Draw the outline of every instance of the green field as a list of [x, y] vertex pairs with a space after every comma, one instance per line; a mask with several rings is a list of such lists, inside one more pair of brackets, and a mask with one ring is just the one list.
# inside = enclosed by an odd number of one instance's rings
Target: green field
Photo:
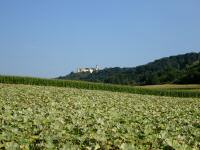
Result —
[[200, 90], [200, 84], [184, 84], [180, 85], [176, 84], [164, 84], [160, 85], [150, 85], [142, 86], [143, 88], [150, 89], [171, 89], [186, 90]]
[[174, 97], [189, 97], [200, 98], [200, 85], [173, 85], [175, 84], [169, 85], [165, 85], [145, 86], [128, 86], [111, 84], [97, 83], [80, 81], [64, 80], [50, 79], [46, 79], [30, 77], [9, 76], [1, 76], [0, 74], [0, 83], [15, 84], [34, 85], [47, 86], [64, 87], [81, 89], [96, 90], [108, 91], [117, 92], [129, 93], [147, 95], [169, 96]]
[[157, 96], [143, 95], [103, 91], [56, 87], [24, 85], [18, 85], [0, 84], [0, 149], [77, 149], [143, 149], [147, 150], [162, 149], [179, 149], [181, 150], [200, 149], [200, 98], [181, 98]]

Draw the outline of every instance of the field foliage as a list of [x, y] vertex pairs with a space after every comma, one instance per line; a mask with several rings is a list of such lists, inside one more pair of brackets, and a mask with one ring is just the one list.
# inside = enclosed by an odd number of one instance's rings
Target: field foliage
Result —
[[200, 92], [198, 91], [196, 87], [195, 90], [190, 89], [174, 88], [149, 88], [139, 87], [118, 85], [110, 84], [99, 83], [95, 83], [80, 81], [63, 80], [49, 79], [34, 78], [28, 77], [5, 76], [4, 76], [0, 76], [0, 83], [17, 84], [39, 85], [46, 86], [68, 87], [69, 87], [81, 89], [98, 90], [110, 91], [117, 92], [133, 93], [137, 94], [152, 95], [166, 96], [179, 97], [200, 97]]
[[200, 103], [199, 98], [185, 98], [165, 97], [145, 95], [132, 94], [115, 92], [87, 90], [70, 88], [65, 88], [38, 86], [0, 84], [0, 149], [89, 149], [125, 149], [179, 149], [181, 150], [200, 149]]

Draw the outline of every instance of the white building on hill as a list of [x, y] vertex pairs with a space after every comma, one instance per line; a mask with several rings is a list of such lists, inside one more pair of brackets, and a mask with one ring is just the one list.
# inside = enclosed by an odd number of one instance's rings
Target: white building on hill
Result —
[[77, 69], [77, 73], [81, 73], [85, 72], [86, 74], [86, 72], [93, 73], [95, 71], [99, 71], [100, 70], [98, 65], [96, 65], [96, 68], [79, 68]]

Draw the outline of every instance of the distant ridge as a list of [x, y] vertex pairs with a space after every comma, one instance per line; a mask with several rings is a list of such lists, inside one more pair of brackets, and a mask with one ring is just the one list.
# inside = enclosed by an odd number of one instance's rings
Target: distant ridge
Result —
[[154, 84], [175, 83], [183, 83], [187, 84], [194, 83], [199, 83], [200, 85], [200, 53], [192, 52], [193, 53], [188, 53], [180, 55], [172, 56], [159, 59], [149, 63], [148, 64], [130, 68], [121, 68], [117, 67], [113, 68], [108, 68], [101, 70], [97, 72], [93, 72], [92, 74], [88, 73], [71, 73], [68, 75], [59, 77], [58, 79], [82, 80], [87, 81], [98, 82], [118, 84], [131, 85], [150, 85]]

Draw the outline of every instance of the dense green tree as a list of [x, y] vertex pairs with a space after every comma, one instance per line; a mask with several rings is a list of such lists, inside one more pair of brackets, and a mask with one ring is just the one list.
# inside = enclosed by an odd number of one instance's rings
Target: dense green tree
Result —
[[93, 74], [87, 73], [72, 73], [66, 76], [59, 78], [61, 79], [82, 80], [96, 82], [112, 83], [117, 84], [136, 85], [153, 84], [174, 83], [172, 82], [181, 83], [185, 83], [196, 82], [196, 81], [200, 82], [199, 77], [198, 65], [200, 64], [200, 53], [187, 53], [187, 54], [168, 57], [166, 57], [144, 65], [132, 68], [118, 68], [120, 67], [112, 68], [108, 68], [92, 73]]

